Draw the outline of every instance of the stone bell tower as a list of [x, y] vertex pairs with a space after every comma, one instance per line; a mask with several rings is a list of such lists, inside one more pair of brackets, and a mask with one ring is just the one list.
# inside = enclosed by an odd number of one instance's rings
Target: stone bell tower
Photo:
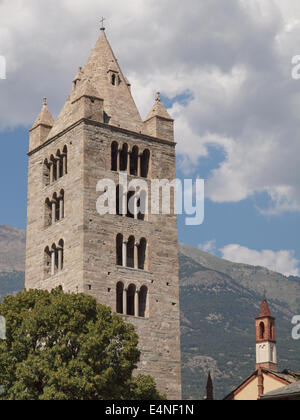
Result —
[[277, 359], [277, 355], [275, 333], [275, 318], [271, 316], [269, 306], [266, 298], [264, 298], [261, 307], [259, 315], [256, 319], [256, 369], [258, 370], [264, 368], [269, 370], [278, 371]]
[[[144, 192], [145, 204], [151, 202], [150, 186], [152, 180], [174, 180], [176, 176], [175, 159], [174, 122], [160, 101], [159, 95], [146, 121], [142, 121], [131, 94], [130, 83], [124, 76], [107, 39], [104, 28], [101, 28], [101, 34], [84, 68], [80, 68], [73, 81], [72, 90], [58, 118], [54, 122], [45, 99], [42, 110], [30, 131], [26, 273], [26, 289], [52, 289], [60, 285], [65, 292], [85, 293], [95, 297], [99, 303], [106, 304], [135, 326], [140, 339], [141, 360], [138, 371], [154, 376], [160, 391], [167, 394], [170, 399], [181, 399], [181, 372], [177, 218], [175, 214], [175, 197], [171, 202], [171, 214], [145, 214], [141, 210], [141, 198], [135, 198], [134, 211], [128, 206], [129, 200], [137, 191], [122, 190], [119, 185], [120, 175], [127, 175], [128, 181], [144, 181], [149, 190]], [[101, 194], [97, 189], [98, 182], [105, 179], [114, 181], [120, 200], [116, 200], [116, 210], [114, 214], [99, 215], [96, 204]]]

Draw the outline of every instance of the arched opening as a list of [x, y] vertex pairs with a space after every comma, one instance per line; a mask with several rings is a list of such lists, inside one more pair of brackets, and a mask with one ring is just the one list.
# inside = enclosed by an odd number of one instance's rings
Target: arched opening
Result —
[[116, 74], [113, 73], [111, 78], [111, 82], [113, 86], [116, 86]]
[[143, 153], [141, 157], [141, 177], [146, 178], [147, 178], [149, 173], [150, 157], [150, 153], [148, 149], [146, 149]]
[[126, 144], [124, 144], [120, 154], [120, 171], [127, 171], [128, 159], [128, 145]]
[[113, 171], [117, 171], [118, 169], [117, 165], [118, 157], [118, 144], [115, 142], [113, 142], [111, 146], [111, 170]]
[[145, 270], [146, 268], [146, 256], [147, 242], [145, 238], [142, 238], [139, 245], [138, 250], [138, 268], [141, 270]]
[[65, 195], [64, 190], [61, 190], [60, 192], [60, 196], [58, 201], [59, 213], [59, 220], [62, 220], [65, 216], [64, 211], [65, 213]]
[[127, 246], [127, 267], [132, 268], [134, 268], [134, 256], [135, 238], [132, 236], [131, 236], [128, 241]]
[[124, 313], [123, 302], [124, 284], [121, 282], [120, 281], [117, 285], [116, 292], [116, 311], [118, 314], [122, 314]]
[[138, 158], [139, 152], [139, 150], [137, 146], [133, 147], [131, 154], [130, 165], [130, 174], [134, 176], [137, 176], [138, 174], [138, 162], [139, 156]]
[[260, 334], [260, 339], [264, 339], [265, 335], [265, 326], [263, 322], [261, 322], [259, 326]]
[[137, 216], [139, 220], [145, 221], [145, 216], [147, 212], [147, 199], [148, 201], [147, 193], [145, 190], [141, 190], [137, 204], [139, 211]]
[[52, 223], [52, 206], [51, 202], [48, 197], [45, 201], [45, 227], [49, 227]]
[[62, 158], [60, 150], [57, 150], [56, 155], [56, 163], [57, 179], [61, 178], [63, 175], [63, 165]]
[[44, 277], [46, 278], [50, 277], [51, 273], [51, 253], [49, 249], [49, 247], [46, 247], [44, 251]]
[[52, 244], [51, 251], [51, 274], [52, 276], [56, 274], [58, 270], [58, 252], [57, 248], [55, 244]]
[[135, 302], [136, 286], [134, 285], [130, 285], [127, 292], [127, 315], [134, 316], [135, 316]]
[[59, 221], [59, 201], [57, 197], [57, 195], [55, 192], [52, 197], [52, 202], [55, 207], [53, 210], [54, 212], [53, 222], [55, 223], [55, 222]]
[[118, 234], [116, 240], [116, 263], [118, 266], [122, 266], [123, 264], [123, 258], [122, 254], [123, 250], [123, 236], [122, 234]]
[[130, 190], [127, 194], [127, 217], [132, 218], [136, 217], [135, 216], [135, 208], [134, 203], [132, 199], [132, 198], [135, 194], [135, 191]]
[[63, 270], [64, 266], [64, 241], [62, 240], [59, 241], [58, 256], [58, 269], [59, 271]]
[[139, 317], [146, 317], [147, 315], [147, 306], [148, 290], [146, 286], [142, 286], [139, 293]]
[[50, 183], [53, 182], [54, 182], [58, 179], [57, 176], [57, 159], [55, 159], [53, 155], [52, 155], [50, 159], [51, 164], [50, 171]]
[[44, 161], [43, 170], [43, 182], [45, 186], [48, 186], [50, 183], [50, 164], [47, 159]]
[[68, 150], [67, 146], [64, 146], [63, 151], [63, 175], [67, 175], [68, 171]]

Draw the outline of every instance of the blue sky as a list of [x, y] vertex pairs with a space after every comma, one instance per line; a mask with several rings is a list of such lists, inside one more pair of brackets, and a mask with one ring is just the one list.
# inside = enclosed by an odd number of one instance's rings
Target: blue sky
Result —
[[124, 72], [131, 82], [133, 95], [143, 118], [147, 115], [153, 104], [156, 91], [161, 90], [163, 102], [176, 121], [177, 161], [178, 178], [204, 178], [206, 185], [205, 218], [203, 226], [185, 227], [184, 217], [179, 217], [179, 240], [234, 261], [264, 266], [288, 274], [300, 274], [300, 248], [297, 229], [300, 221], [300, 142], [299, 138], [300, 116], [300, 80], [292, 80], [292, 57], [300, 54], [300, 4], [294, 0], [268, 0], [262, 1], [227, 0], [221, 3], [217, 0], [189, 0], [193, 6], [187, 9], [181, 0], [131, 0], [126, 6], [122, 0], [106, 1], [91, 0], [72, 2], [65, 0], [48, 2], [35, 0], [5, 0], [0, 3], [0, 52], [7, 60], [7, 80], [0, 80], [0, 139], [2, 148], [0, 167], [2, 205], [0, 209], [0, 224], [8, 224], [24, 228], [26, 224], [26, 195], [28, 130], [40, 110], [42, 99], [46, 95], [52, 115], [57, 116], [71, 88], [71, 82], [79, 66], [84, 64], [98, 36], [98, 24], [94, 16], [107, 16], [107, 35]]

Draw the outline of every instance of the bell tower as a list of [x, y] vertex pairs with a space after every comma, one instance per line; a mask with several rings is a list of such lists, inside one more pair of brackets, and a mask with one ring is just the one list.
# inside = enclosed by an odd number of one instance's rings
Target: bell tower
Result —
[[[170, 214], [144, 213], [141, 209], [142, 196], [146, 207], [151, 208], [151, 180], [167, 180], [171, 183], [176, 177], [174, 123], [157, 94], [155, 103], [146, 120], [142, 120], [131, 93], [130, 83], [124, 75], [108, 41], [105, 30], [102, 26], [99, 38], [84, 67], [79, 69], [70, 85], [72, 89], [58, 117], [54, 122], [45, 100], [41, 112], [30, 133], [26, 262], [26, 289], [51, 289], [61, 286], [66, 293], [84, 293], [95, 297], [99, 303], [107, 305], [135, 327], [138, 334], [141, 360], [137, 370], [141, 373], [153, 376], [160, 391], [171, 399], [181, 399], [181, 363], [177, 217], [175, 213], [175, 193], [171, 201]], [[114, 211], [101, 216], [97, 206], [100, 195], [106, 192], [98, 189], [99, 181], [107, 180], [115, 185], [117, 198]], [[137, 186], [135, 191], [122, 188], [120, 179], [126, 177], [129, 183], [142, 183], [144, 190]], [[131, 204], [133, 197], [134, 202], [133, 211]]]
[[262, 302], [259, 315], [256, 319], [256, 370], [263, 368], [274, 371], [278, 371], [277, 359], [277, 355], [275, 333], [275, 318], [271, 316], [269, 306], [266, 297], [265, 297]]

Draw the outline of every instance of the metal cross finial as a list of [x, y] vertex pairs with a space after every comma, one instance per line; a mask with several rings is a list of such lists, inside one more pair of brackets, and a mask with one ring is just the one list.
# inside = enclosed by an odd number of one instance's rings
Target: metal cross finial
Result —
[[106, 29], [104, 27], [104, 21], [106, 20], [103, 16], [100, 21], [101, 21], [101, 26], [102, 24], [101, 29], [102, 30]]
[[157, 102], [161, 102], [161, 98], [160, 94], [161, 96], [160, 92], [157, 92], [156, 95], [156, 100]]

